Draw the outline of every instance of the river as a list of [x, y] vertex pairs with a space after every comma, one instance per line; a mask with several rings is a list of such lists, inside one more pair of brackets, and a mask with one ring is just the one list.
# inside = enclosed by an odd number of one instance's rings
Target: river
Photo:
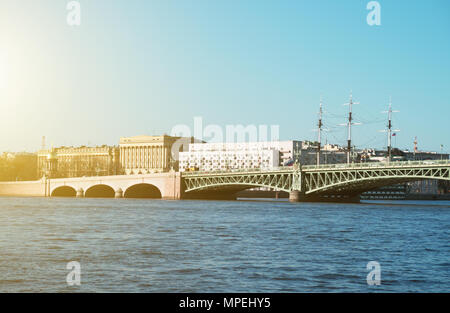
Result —
[[[282, 201], [174, 201], [131, 199], [21, 198], [0, 197], [0, 292], [378, 292], [448, 292], [450, 288], [450, 201], [393, 201], [350, 204], [310, 203], [290, 203]], [[369, 286], [366, 280], [369, 270], [365, 267], [370, 260], [380, 263], [381, 285]], [[72, 271], [65, 266], [73, 260], [80, 264], [80, 286], [68, 286], [66, 276]]]

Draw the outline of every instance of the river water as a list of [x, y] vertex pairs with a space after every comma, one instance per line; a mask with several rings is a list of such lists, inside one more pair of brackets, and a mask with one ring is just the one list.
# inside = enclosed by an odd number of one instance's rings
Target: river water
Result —
[[[290, 203], [282, 201], [174, 201], [117, 199], [23, 198], [0, 198], [0, 292], [373, 292], [450, 292], [450, 202], [399, 201], [353, 204]], [[81, 267], [81, 286], [69, 286], [65, 279], [71, 270], [66, 269], [67, 262], [78, 261]], [[366, 279], [369, 272], [366, 266], [369, 261], [379, 262], [381, 269], [381, 285], [369, 286]]]

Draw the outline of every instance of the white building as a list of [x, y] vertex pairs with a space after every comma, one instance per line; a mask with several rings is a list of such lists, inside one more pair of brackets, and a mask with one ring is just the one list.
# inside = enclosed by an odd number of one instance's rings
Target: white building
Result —
[[261, 150], [253, 152], [245, 151], [217, 151], [195, 152], [181, 152], [179, 155], [179, 168], [181, 172], [185, 171], [191, 168], [195, 168], [201, 171], [211, 171], [226, 170], [244, 168], [272, 168], [278, 166], [279, 162], [279, 153], [275, 150]]
[[345, 149], [340, 146], [336, 144], [326, 144], [322, 147], [322, 151], [335, 151], [333, 152], [341, 151], [345, 151], [343, 150]]
[[185, 171], [191, 168], [195, 168], [201, 171], [211, 171], [235, 169], [250, 168], [271, 168], [280, 166], [294, 157], [294, 150], [299, 149], [300, 151], [302, 146], [301, 141], [275, 141], [273, 142], [244, 142], [236, 143], [232, 142], [226, 143], [199, 143], [189, 144], [189, 152], [180, 152], [179, 157], [179, 165], [180, 171]]

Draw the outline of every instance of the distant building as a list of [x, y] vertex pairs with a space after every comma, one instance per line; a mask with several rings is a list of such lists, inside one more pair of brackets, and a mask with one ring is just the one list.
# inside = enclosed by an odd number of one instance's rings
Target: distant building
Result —
[[116, 175], [121, 173], [119, 154], [119, 148], [117, 147], [102, 145], [104, 146], [90, 147], [85, 146], [77, 147], [61, 147], [38, 151], [37, 164], [37, 171], [38, 178], [45, 176], [50, 177], [71, 177], [94, 176]]
[[189, 137], [175, 137], [166, 135], [158, 136], [153, 136], [141, 135], [143, 136], [124, 137], [120, 138], [120, 163], [122, 168], [126, 174], [141, 174], [166, 172], [172, 169], [176, 171], [178, 169], [177, 154], [179, 151], [183, 151], [185, 145], [193, 142], [193, 138]]
[[[330, 164], [347, 163], [347, 153], [343, 151], [333, 150], [329, 151], [320, 150], [320, 165], [326, 164]], [[302, 165], [317, 165], [317, 148], [309, 148], [307, 149], [303, 149], [300, 151], [299, 160]]]
[[[256, 168], [271, 168], [281, 166], [290, 166], [297, 160], [303, 165], [316, 164], [317, 150], [312, 143], [292, 140], [288, 141], [254, 142], [197, 143], [189, 145], [189, 151], [180, 153], [180, 171], [186, 171], [192, 169], [197, 169], [201, 171], [212, 171], [233, 169]], [[345, 153], [327, 151], [321, 154], [321, 162], [335, 163], [345, 160]]]
[[411, 161], [416, 160], [447, 160], [449, 159], [449, 155], [450, 154], [446, 153], [428, 152], [424, 151], [410, 152], [412, 151], [403, 151], [405, 156], [405, 160]]
[[[445, 153], [430, 152], [426, 151], [421, 151], [413, 152], [406, 150], [402, 150], [395, 148], [393, 148], [391, 153], [392, 161], [412, 161], [417, 160], [415, 161], [434, 160], [449, 160], [449, 154]], [[382, 150], [369, 149], [359, 152], [368, 156], [368, 161], [372, 161], [381, 162], [387, 161], [387, 150]]]
[[325, 144], [322, 148], [323, 151], [336, 151], [334, 152], [341, 151], [345, 151], [343, 150], [345, 149], [340, 146], [336, 144]]

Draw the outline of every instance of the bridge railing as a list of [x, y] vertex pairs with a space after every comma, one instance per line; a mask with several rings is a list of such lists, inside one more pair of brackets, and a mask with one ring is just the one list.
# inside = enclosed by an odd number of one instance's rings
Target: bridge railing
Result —
[[306, 170], [317, 169], [343, 169], [366, 168], [384, 168], [391, 167], [395, 168], [400, 167], [430, 166], [443, 165], [450, 165], [450, 160], [427, 160], [423, 161], [402, 161], [380, 162], [372, 162], [354, 163], [346, 164], [348, 163], [336, 164], [309, 165], [302, 166], [302, 169], [308, 169]]
[[292, 166], [280, 166], [282, 167], [261, 168], [239, 169], [222, 170], [210, 171], [196, 171], [188, 172], [190, 171], [182, 172], [182, 176], [190, 176], [218, 174], [242, 173], [258, 173], [279, 172], [287, 172], [292, 171]]
[[[350, 164], [345, 163], [333, 164], [311, 165], [303, 165], [302, 170], [327, 169], [346, 169], [369, 168], [385, 168], [389, 167], [396, 168], [404, 167], [427, 166], [446, 165], [450, 166], [450, 160], [427, 160], [423, 161], [403, 161], [381, 162], [350, 163]], [[182, 176], [217, 175], [223, 174], [256, 173], [285, 172], [293, 171], [293, 166], [280, 166], [282, 167], [262, 168], [237, 169], [210, 171], [204, 171], [182, 172]]]

